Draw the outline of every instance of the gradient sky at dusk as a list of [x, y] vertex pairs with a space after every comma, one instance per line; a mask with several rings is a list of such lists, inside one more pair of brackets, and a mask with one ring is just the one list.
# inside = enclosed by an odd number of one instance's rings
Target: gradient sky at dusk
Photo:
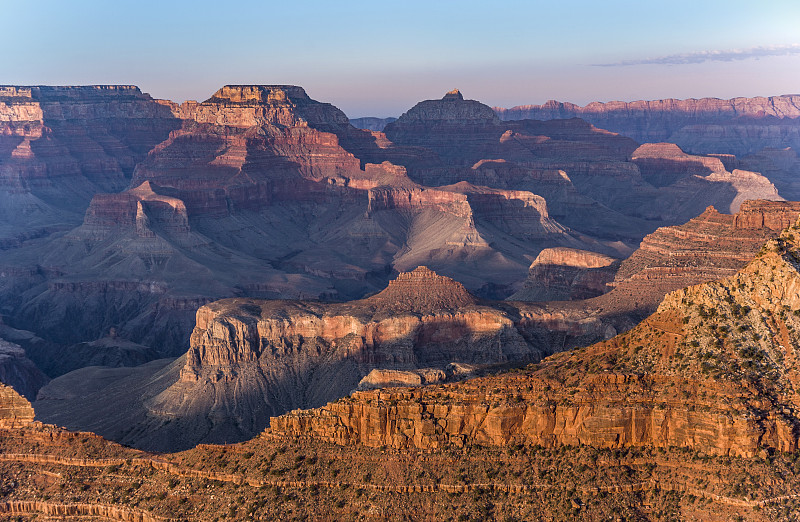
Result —
[[456, 86], [468, 97], [496, 106], [542, 103], [550, 98], [582, 104], [594, 101], [700, 97], [731, 97], [800, 93], [800, 0], [595, 1], [422, 1], [248, 1], [56, 0], [29, 2], [0, 0], [1, 27], [0, 84], [134, 84], [158, 98], [204, 100], [223, 84], [301, 84], [314, 99], [333, 103], [352, 117], [398, 115], [421, 100], [439, 97]]

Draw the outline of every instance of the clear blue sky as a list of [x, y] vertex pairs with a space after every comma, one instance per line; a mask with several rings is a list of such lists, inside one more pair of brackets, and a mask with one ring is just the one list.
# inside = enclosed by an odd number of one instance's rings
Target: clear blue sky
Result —
[[593, 101], [699, 97], [728, 97], [800, 93], [800, 0], [602, 1], [598, 0], [518, 1], [389, 1], [304, 0], [266, 1], [36, 0], [0, 0], [0, 84], [81, 84], [114, 83], [135, 84], [156, 97], [176, 100], [203, 99], [227, 83], [301, 84], [314, 99], [333, 103], [352, 117], [398, 115], [420, 100], [439, 97], [456, 86], [468, 97], [498, 106], [538, 103], [553, 99], [583, 104]]

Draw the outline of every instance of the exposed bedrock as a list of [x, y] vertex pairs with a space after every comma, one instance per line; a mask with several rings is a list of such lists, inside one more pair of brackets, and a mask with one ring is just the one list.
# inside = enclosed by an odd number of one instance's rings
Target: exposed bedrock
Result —
[[708, 454], [750, 457], [772, 451], [794, 452], [798, 450], [800, 363], [796, 351], [800, 319], [790, 311], [800, 309], [799, 222], [768, 243], [755, 259], [732, 277], [670, 293], [652, 316], [627, 333], [590, 347], [555, 355], [523, 370], [451, 384], [359, 392], [317, 410], [298, 410], [271, 420], [269, 433], [283, 438], [309, 437], [339, 444], [429, 449], [475, 444], [502, 446], [513, 444], [552, 446], [583, 444], [602, 448], [645, 447], [682, 447]]
[[0, 428], [13, 428], [23, 426], [30, 423], [34, 420], [34, 412], [30, 403], [11, 387], [0, 382]]
[[511, 296], [509, 300], [534, 301], [561, 301], [586, 299], [604, 294], [612, 288], [608, 285], [613, 281], [620, 262], [619, 260], [599, 253], [567, 248], [550, 248], [542, 250], [530, 267], [528, 277], [522, 289]]
[[[76, 429], [90, 429], [120, 442], [157, 450], [185, 448], [200, 442], [228, 442], [252, 437], [266, 426], [269, 418], [299, 407], [315, 407], [351, 393], [372, 370], [397, 371], [398, 381], [419, 376], [421, 383], [444, 374], [445, 380], [460, 379], [477, 369], [497, 364], [516, 365], [538, 360], [552, 349], [603, 337], [607, 324], [581, 314], [553, 313], [533, 304], [481, 303], [456, 282], [422, 267], [399, 275], [383, 292], [363, 300], [339, 304], [296, 301], [264, 301], [252, 299], [226, 299], [200, 307], [188, 354], [167, 366], [153, 362], [139, 368], [107, 370], [121, 377], [113, 379], [92, 374], [92, 380], [100, 385], [75, 394], [76, 381], [88, 382], [88, 373], [104, 371], [87, 368], [57, 378], [40, 392], [37, 411], [43, 421], [61, 424]], [[125, 402], [130, 414], [102, 416], [115, 401]], [[386, 381], [387, 377], [373, 374], [369, 381]], [[134, 431], [134, 422], [145, 423]], [[132, 389], [134, 374], [138, 383]]]
[[181, 125], [168, 107], [132, 86], [36, 87], [7, 87], [0, 88], [0, 210], [5, 225], [0, 228], [0, 238], [21, 242], [34, 231], [46, 235], [75, 225], [95, 192], [119, 191], [126, 187], [136, 164], [157, 144], [167, 138], [170, 132]]
[[740, 155], [756, 152], [765, 147], [797, 146], [800, 138], [800, 94], [768, 97], [738, 98], [727, 100], [712, 98], [677, 100], [672, 99], [648, 101], [591, 103], [583, 107], [551, 100], [542, 105], [525, 105], [508, 109], [494, 108], [502, 120], [538, 119], [544, 120], [579, 117], [599, 127], [629, 136], [641, 143], [669, 141], [679, 144], [685, 150], [701, 153], [729, 153]]

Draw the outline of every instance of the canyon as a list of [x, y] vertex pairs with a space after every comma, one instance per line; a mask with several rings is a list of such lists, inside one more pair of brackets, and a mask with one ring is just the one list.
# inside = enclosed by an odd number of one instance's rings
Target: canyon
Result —
[[[48, 229], [3, 251], [0, 290], [7, 324], [65, 346], [101, 340], [113, 327], [121, 340], [149, 347], [160, 356], [177, 356], [185, 351], [197, 306], [225, 297], [353, 299], [380, 290], [394, 274], [423, 264], [460, 281], [479, 297], [504, 298], [518, 291], [530, 265], [544, 248], [573, 248], [624, 259], [649, 231], [690, 220], [710, 204], [726, 212], [735, 212], [744, 199], [782, 199], [767, 177], [725, 159], [687, 154], [672, 144], [637, 145], [634, 141], [577, 120], [504, 122], [487, 106], [453, 91], [442, 99], [422, 102], [380, 131], [357, 130], [337, 108], [311, 99], [302, 88], [293, 86], [225, 86], [204, 102], [175, 103], [153, 99], [134, 88], [14, 89], [31, 97], [8, 96], [9, 126], [20, 124], [46, 99], [58, 99], [59, 104], [75, 103], [70, 125], [80, 124], [75, 114], [117, 126], [124, 107], [138, 124], [153, 113], [160, 135], [135, 136], [152, 147], [93, 179], [115, 180], [113, 187], [87, 189], [83, 204], [70, 207], [85, 214], [79, 226]], [[4, 165], [17, 163], [14, 151]], [[132, 151], [147, 148], [137, 141]]]
[[[765, 245], [750, 263], [730, 277], [672, 292], [654, 314], [629, 332], [591, 346], [557, 354], [523, 368], [452, 383], [362, 391], [316, 410], [294, 411], [274, 419], [262, 435], [242, 444], [200, 445], [187, 452], [155, 455], [119, 446], [90, 433], [76, 433], [33, 421], [31, 405], [9, 388], [0, 388], [0, 465], [4, 498], [0, 512], [10, 515], [91, 515], [123, 520], [212, 519], [225, 512], [230, 517], [378, 516], [397, 519], [411, 507], [432, 517], [537, 517], [590, 520], [597, 516], [655, 519], [679, 516], [708, 519], [744, 516], [751, 520], [785, 520], [797, 508], [797, 361], [791, 347], [797, 345], [800, 272], [800, 223], [794, 223]], [[371, 305], [375, 311], [430, 310], [452, 302], [452, 310], [476, 305], [459, 284], [423, 270], [400, 277]], [[765, 220], [752, 210], [735, 221], [745, 227]], [[419, 299], [409, 299], [408, 287], [420, 289]], [[253, 357], [242, 345], [241, 358]]]
[[199, 308], [188, 352], [176, 361], [163, 360], [131, 370], [90, 368], [69, 373], [42, 388], [35, 406], [41, 420], [75, 429], [93, 431], [116, 441], [150, 450], [172, 451], [203, 443], [247, 440], [265, 428], [270, 418], [294, 409], [318, 406], [350, 394], [354, 390], [461, 380], [508, 366], [518, 366], [552, 354], [602, 340], [628, 330], [656, 310], [665, 294], [692, 285], [732, 276], [756, 255], [765, 241], [774, 238], [800, 215], [800, 203], [758, 200], [744, 202], [737, 214], [721, 214], [712, 208], [682, 226], [661, 228], [644, 239], [640, 248], [622, 262], [600, 254], [565, 248], [545, 249], [533, 263], [525, 287], [511, 299], [551, 297], [550, 302], [490, 301], [477, 299], [460, 284], [423, 267], [398, 275], [382, 292], [362, 300], [338, 303], [233, 298], [215, 302]]
[[797, 363], [799, 230], [798, 96], [598, 103], [582, 107], [557, 102], [501, 110], [467, 98], [457, 89], [415, 105], [398, 118], [355, 118], [291, 85], [225, 85], [203, 102], [155, 100], [134, 86], [0, 86], [0, 517], [80, 516], [120, 520], [241, 519], [256, 513], [273, 518], [397, 518], [414, 508], [432, 518], [568, 519], [744, 517], [776, 521], [796, 507], [798, 434]]
[[557, 347], [600, 338], [608, 326], [596, 318], [551, 312], [536, 304], [479, 301], [460, 284], [421, 266], [410, 272], [399, 274], [382, 292], [362, 300], [339, 303], [236, 298], [217, 301], [199, 308], [188, 352], [177, 360], [161, 360], [134, 368], [87, 368], [66, 374], [42, 388], [35, 404], [38, 420], [80, 430], [90, 430], [119, 442], [154, 451], [172, 451], [189, 448], [201, 443], [235, 442], [253, 437], [266, 427], [270, 417], [298, 408], [315, 407], [347, 395], [361, 385], [374, 386], [417, 379], [458, 380], [497, 368], [516, 366], [541, 359]]

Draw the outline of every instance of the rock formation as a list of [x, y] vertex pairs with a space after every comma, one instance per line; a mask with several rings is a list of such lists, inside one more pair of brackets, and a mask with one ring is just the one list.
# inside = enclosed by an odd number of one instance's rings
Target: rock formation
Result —
[[30, 400], [34, 400], [39, 389], [47, 383], [48, 379], [42, 372], [26, 355], [25, 351], [18, 345], [0, 338], [0, 382], [15, 389], [19, 393]]
[[800, 129], [800, 95], [786, 95], [769, 97], [739, 98], [724, 100], [713, 98], [678, 100], [671, 99], [650, 101], [591, 103], [583, 107], [551, 100], [543, 105], [526, 105], [508, 109], [494, 108], [500, 118], [506, 120], [538, 119], [545, 120], [579, 117], [599, 127], [631, 137], [641, 143], [669, 141], [676, 143], [686, 150], [701, 153], [729, 153], [740, 155], [756, 152], [765, 147], [797, 146]]
[[[564, 246], [615, 252], [616, 247], [571, 232], [549, 216], [546, 201], [533, 192], [456, 183], [447, 187], [433, 188], [412, 182], [405, 168], [388, 162], [368, 163], [348, 151], [359, 133], [336, 107], [313, 100], [300, 88], [289, 86], [225, 86], [203, 103], [161, 104], [182, 124], [135, 166], [130, 188], [121, 192], [96, 194], [85, 213], [83, 224], [64, 235], [14, 252], [3, 260], [8, 268], [0, 273], [0, 291], [6, 296], [12, 324], [64, 345], [92, 342], [113, 327], [129, 341], [149, 346], [165, 357], [184, 352], [196, 307], [222, 297], [355, 298], [381, 289], [391, 273], [427, 264], [476, 290], [486, 285], [488, 272], [503, 298], [511, 284], [523, 278], [528, 264], [543, 247]], [[85, 310], [77, 320], [70, 310]], [[570, 182], [556, 173], [556, 183]]]
[[[458, 281], [477, 296], [500, 300], [519, 290], [532, 262], [544, 248], [572, 248], [622, 259], [656, 226], [684, 222], [712, 203], [723, 211], [734, 210], [747, 197], [778, 198], [772, 186], [738, 159], [687, 155], [671, 145], [639, 146], [631, 139], [596, 127], [580, 119], [503, 122], [486, 106], [455, 91], [438, 100], [423, 101], [380, 132], [354, 128], [338, 108], [312, 99], [301, 87], [286, 85], [228, 85], [203, 102], [176, 103], [153, 100], [134, 87], [80, 88], [8, 88], [3, 91], [3, 172], [43, 189], [10, 190], [21, 201], [55, 194], [57, 184], [46, 172], [59, 171], [70, 186], [69, 206], [54, 207], [53, 219], [33, 220], [6, 242], [0, 264], [0, 312], [11, 327], [32, 332], [50, 348], [25, 351], [52, 378], [89, 361], [126, 364], [156, 357], [175, 357], [186, 351], [197, 308], [220, 298], [355, 299], [380, 291], [394, 274], [424, 265]], [[609, 324], [594, 312], [560, 307], [536, 307], [530, 322], [536, 344], [554, 339], [558, 350], [630, 327], [630, 318]], [[130, 347], [93, 345], [113, 328]], [[39, 139], [25, 133], [38, 127], [44, 132]], [[75, 355], [58, 359], [59, 348]], [[543, 324], [558, 324], [552, 334]]]
[[612, 288], [608, 285], [614, 280], [619, 264], [619, 260], [598, 253], [566, 248], [543, 249], [531, 265], [528, 278], [521, 290], [509, 297], [510, 300], [531, 301], [560, 301], [586, 299], [604, 294]]
[[442, 185], [462, 180], [495, 188], [527, 190], [546, 198], [552, 215], [564, 225], [593, 236], [635, 242], [632, 238], [652, 231], [653, 224], [667, 225], [683, 222], [697, 215], [709, 204], [734, 212], [745, 199], [781, 199], [774, 186], [762, 175], [738, 167], [729, 172], [718, 158], [688, 155], [672, 144], [646, 144], [638, 148], [632, 140], [577, 119], [497, 121], [479, 102], [463, 100], [460, 94], [448, 94], [443, 99], [422, 102], [385, 128], [387, 138], [401, 145], [430, 148], [439, 157], [439, 163], [409, 165], [409, 177], [425, 185]]
[[718, 457], [682, 448], [646, 448], [606, 449], [589, 446], [552, 448], [520, 445], [493, 446], [477, 444], [441, 451], [368, 447], [363, 445], [340, 446], [307, 438], [287, 439], [266, 434], [242, 444], [204, 445], [177, 454], [151, 454], [114, 444], [88, 432], [78, 433], [39, 423], [0, 428], [0, 518], [82, 518], [144, 522], [179, 520], [313, 519], [342, 520], [361, 518], [401, 519], [406, 518], [454, 519], [593, 520], [598, 518], [656, 520], [669, 517], [704, 520], [744, 518], [758, 522], [789, 520], [798, 507], [798, 480], [792, 455], [777, 453], [749, 458]]
[[677, 145], [664, 143], [642, 145], [632, 153], [632, 161], [638, 166], [644, 180], [656, 187], [662, 188], [654, 201], [646, 203], [638, 212], [646, 218], [668, 220], [678, 216], [683, 221], [699, 214], [704, 206], [713, 205], [726, 212], [735, 213], [743, 201], [751, 199], [782, 200], [775, 187], [766, 177], [759, 173], [736, 169], [728, 172], [720, 158], [708, 156], [695, 156], [684, 153]]
[[[198, 442], [243, 440], [265, 428], [268, 418], [295, 408], [317, 406], [348, 394], [373, 370], [406, 372], [396, 380], [408, 379], [419, 370], [451, 380], [472, 371], [452, 363], [469, 365], [518, 364], [539, 359], [550, 351], [582, 340], [602, 338], [605, 325], [597, 319], [571, 319], [569, 313], [551, 314], [537, 305], [479, 302], [462, 285], [421, 266], [410, 273], [401, 273], [384, 291], [365, 299], [341, 304], [297, 301], [266, 301], [239, 298], [216, 301], [200, 308], [188, 353], [174, 362], [157, 361], [135, 369], [98, 370], [89, 368], [60, 377], [41, 390], [36, 408], [42, 420], [78, 429], [90, 429], [112, 439], [136, 446], [161, 450], [191, 447]], [[114, 409], [123, 403], [127, 405], [124, 415]], [[385, 379], [373, 374], [372, 381]]]
[[795, 452], [798, 448], [798, 362], [792, 347], [799, 345], [800, 319], [791, 311], [800, 308], [799, 290], [800, 221], [766, 244], [759, 256], [736, 275], [720, 281], [695, 286], [667, 295], [656, 313], [629, 332], [602, 343], [549, 358], [525, 370], [453, 384], [359, 392], [317, 410], [297, 411], [271, 420], [269, 433], [284, 437], [312, 437], [338, 444], [430, 449], [476, 444], [507, 446], [512, 444], [554, 446], [583, 444], [601, 448], [644, 447], [684, 447], [709, 454], [753, 457], [761, 450]]
[[128, 183], [136, 163], [142, 160], [150, 150], [180, 124], [168, 107], [132, 86], [36, 87], [1, 86], [0, 92], [0, 214], [3, 223], [0, 227], [0, 247], [6, 248], [16, 246], [27, 239], [50, 234], [77, 224], [89, 200], [97, 192], [123, 190]]
[[602, 299], [609, 301], [636, 302], [651, 313], [666, 293], [685, 287], [731, 276], [746, 265], [759, 250], [766, 240], [776, 237], [780, 231], [794, 222], [800, 213], [800, 204], [796, 202], [778, 202], [758, 200], [743, 202], [737, 214], [722, 214], [712, 207], [696, 218], [678, 226], [660, 228], [645, 238], [638, 249], [628, 258], [623, 261], [612, 284], [615, 290]]
[[24, 425], [33, 421], [34, 417], [34, 412], [31, 404], [20, 395], [12, 388], [0, 382], [0, 429], [12, 428]]
[[721, 156], [722, 162], [731, 161], [732, 165], [729, 169], [736, 168], [760, 172], [770, 180], [776, 187], [780, 195], [788, 200], [800, 200], [800, 160], [795, 149], [791, 147], [773, 148], [767, 147], [758, 152], [741, 158], [735, 158]]

